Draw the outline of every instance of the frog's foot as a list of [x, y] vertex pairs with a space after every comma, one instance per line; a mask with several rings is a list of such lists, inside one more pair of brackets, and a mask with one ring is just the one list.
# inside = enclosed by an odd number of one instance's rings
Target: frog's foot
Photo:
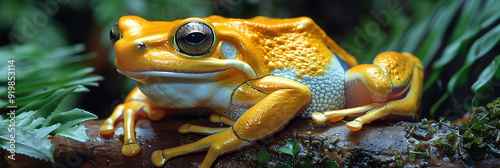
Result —
[[[184, 134], [190, 133], [209, 134], [213, 134], [221, 131], [230, 127], [226, 127], [218, 128], [208, 127], [190, 124], [183, 124], [183, 125], [179, 127], [178, 132]], [[234, 123], [235, 121], [230, 119], [230, 118], [223, 116], [217, 113], [212, 113], [210, 116], [210, 121], [214, 123], [221, 123], [230, 126], [234, 125]]]
[[137, 143], [135, 136], [135, 117], [140, 116], [145, 118], [145, 114], [142, 111], [142, 106], [136, 106], [142, 103], [128, 101], [130, 102], [123, 103], [117, 106], [111, 116], [107, 119], [105, 121], [99, 130], [100, 134], [109, 136], [114, 134], [114, 124], [119, 121], [123, 120], [124, 122], [123, 129], [124, 127], [124, 141], [122, 149], [122, 153], [124, 156], [131, 157], [136, 156], [140, 151], [140, 147]]
[[251, 144], [250, 142], [241, 139], [234, 133], [233, 129], [224, 129], [224, 130], [214, 134], [206, 137], [196, 142], [189, 144], [168, 149], [155, 151], [152, 155], [151, 158], [152, 163], [157, 167], [161, 167], [171, 158], [182, 155], [188, 154], [194, 152], [208, 149], [208, 152], [200, 167], [205, 168], [210, 167], [217, 157], [222, 154], [238, 149]]
[[391, 115], [410, 117], [414, 117], [419, 107], [422, 89], [423, 73], [423, 67], [418, 58], [408, 53], [385, 52], [376, 57], [373, 64], [366, 64], [353, 67], [346, 72], [346, 106], [351, 108], [320, 113], [316, 112], [311, 114], [312, 119], [319, 124], [324, 123], [328, 118], [332, 121], [337, 121], [345, 116], [361, 116], [345, 124], [351, 131], [357, 131], [361, 129], [363, 124]]
[[114, 110], [112, 114], [102, 125], [99, 130], [100, 134], [109, 136], [114, 134], [114, 125], [119, 121], [123, 120], [124, 136], [124, 141], [122, 149], [122, 153], [124, 156], [131, 157], [136, 156], [140, 151], [140, 147], [136, 141], [135, 132], [135, 123], [136, 119], [144, 118], [148, 117], [152, 120], [158, 120], [165, 116], [166, 112], [161, 109], [156, 109], [152, 107], [152, 105], [143, 100], [133, 99], [134, 94], [141, 93], [136, 89], [131, 92], [133, 98], [129, 98], [125, 102], [117, 106]]
[[336, 122], [342, 120], [345, 116], [349, 116], [358, 114], [363, 113], [375, 107], [380, 104], [374, 103], [372, 104], [366, 105], [364, 106], [346, 109], [322, 112], [312, 112], [311, 116], [314, 122], [318, 124], [322, 124], [327, 121], [325, 120], [329, 120], [332, 122]]

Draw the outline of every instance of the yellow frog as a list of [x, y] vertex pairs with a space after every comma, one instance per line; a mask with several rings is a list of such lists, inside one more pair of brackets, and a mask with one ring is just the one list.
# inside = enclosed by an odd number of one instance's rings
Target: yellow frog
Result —
[[194, 107], [203, 107], [214, 112], [210, 116], [210, 121], [226, 124], [227, 128], [211, 128], [188, 124], [182, 125], [179, 129], [179, 133], [205, 133], [210, 135], [194, 143], [168, 149], [155, 151], [152, 155], [152, 163], [159, 168], [171, 158], [205, 149], [209, 150], [200, 167], [209, 168], [219, 155], [239, 149], [271, 135], [283, 128], [294, 116], [311, 117], [318, 125], [328, 120], [336, 122], [351, 114], [359, 117], [345, 124], [352, 131], [360, 130], [362, 125], [371, 121], [389, 116], [414, 117], [420, 104], [423, 76], [423, 67], [419, 59], [409, 53], [386, 52], [379, 54], [371, 64], [358, 65], [356, 59], [341, 48], [317, 25], [309, 18], [276, 19], [264, 17], [257, 17], [250, 19], [233, 19], [216, 16], [205, 18], [189, 18], [170, 22], [156, 21], [149, 21], [136, 16], [123, 16], [111, 30], [110, 37], [115, 42], [114, 47], [116, 55], [115, 64], [119, 72], [137, 81], [138, 85], [128, 96], [124, 102], [116, 107], [113, 113], [104, 123], [100, 129], [100, 134], [109, 135], [114, 133], [114, 124], [119, 120], [124, 120], [124, 145], [122, 149], [123, 155], [130, 157], [137, 155], [140, 149], [135, 138], [135, 116], [146, 114], [152, 120], [158, 120], [165, 116], [167, 111], [174, 111], [195, 115], [204, 115], [208, 112]]

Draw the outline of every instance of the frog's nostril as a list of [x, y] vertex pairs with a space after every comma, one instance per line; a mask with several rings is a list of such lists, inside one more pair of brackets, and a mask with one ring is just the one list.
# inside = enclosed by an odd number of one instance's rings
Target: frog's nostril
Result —
[[110, 33], [110, 39], [113, 44], [121, 38], [121, 36], [119, 32], [118, 23], [117, 23], [111, 28]]
[[146, 49], [147, 47], [147, 45], [143, 43], [138, 43], [137, 46], [137, 48], [142, 49]]

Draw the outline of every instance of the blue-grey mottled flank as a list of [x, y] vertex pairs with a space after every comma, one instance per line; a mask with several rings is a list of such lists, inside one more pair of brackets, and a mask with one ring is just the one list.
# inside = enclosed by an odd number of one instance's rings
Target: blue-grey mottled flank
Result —
[[311, 103], [303, 112], [301, 116], [305, 118], [310, 118], [310, 114], [313, 112], [320, 112], [333, 110], [340, 109], [344, 108], [345, 104], [344, 83], [344, 78], [345, 72], [339, 62], [337, 56], [331, 61], [331, 65], [327, 67], [325, 76], [318, 76], [312, 77], [305, 75], [302, 80], [296, 77], [298, 73], [293, 71], [292, 69], [286, 68], [282, 70], [277, 69], [272, 72], [271, 75], [285, 78], [293, 80], [301, 83], [307, 86], [310, 90], [312, 95], [312, 99]]

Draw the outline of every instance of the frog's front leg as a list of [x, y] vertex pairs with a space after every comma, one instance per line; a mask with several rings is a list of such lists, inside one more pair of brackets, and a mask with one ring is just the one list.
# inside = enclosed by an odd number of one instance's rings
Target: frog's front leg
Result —
[[358, 115], [366, 113], [352, 121], [345, 124], [350, 130], [355, 131], [360, 130], [363, 124], [391, 115], [406, 117], [415, 117], [420, 104], [420, 100], [422, 92], [423, 72], [423, 67], [419, 59], [409, 53], [385, 52], [380, 54], [374, 59], [373, 64], [364, 64], [353, 67], [346, 72], [345, 87], [346, 103], [347, 109], [337, 110], [320, 113], [312, 113], [312, 117], [315, 122], [319, 124], [323, 123], [328, 119], [333, 122], [340, 120], [345, 116], [352, 115]]
[[124, 156], [131, 157], [136, 156], [140, 151], [140, 147], [137, 143], [135, 135], [135, 125], [136, 117], [141, 118], [145, 118], [147, 117], [152, 120], [159, 120], [165, 116], [165, 111], [150, 104], [145, 96], [137, 87], [131, 91], [123, 103], [116, 106], [112, 114], [102, 125], [99, 130], [100, 134], [105, 135], [112, 135], [114, 132], [114, 126], [118, 121], [123, 120], [124, 122], [124, 144], [122, 149], [122, 153]]
[[239, 149], [243, 147], [251, 144], [257, 140], [264, 138], [278, 131], [296, 115], [297, 111], [310, 101], [311, 95], [309, 88], [302, 84], [288, 79], [271, 76], [266, 77], [246, 82], [249, 86], [268, 95], [244, 113], [232, 126], [214, 134], [206, 137], [194, 143], [163, 150], [155, 151], [152, 156], [152, 161], [155, 166], [160, 167], [164, 165], [168, 159], [178, 156], [206, 149], [208, 149], [208, 152], [200, 167], [206, 168], [210, 167], [217, 157], [222, 154]]

